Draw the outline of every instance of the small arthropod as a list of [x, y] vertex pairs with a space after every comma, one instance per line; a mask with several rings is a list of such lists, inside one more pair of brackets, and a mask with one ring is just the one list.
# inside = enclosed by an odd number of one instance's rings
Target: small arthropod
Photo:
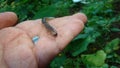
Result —
[[54, 17], [44, 17], [43, 19], [42, 17], [42, 22], [46, 28], [47, 29], [50, 31], [53, 36], [57, 36], [57, 32], [54, 27], [53, 29], [53, 25], [52, 27], [48, 22], [50, 20], [54, 19]]

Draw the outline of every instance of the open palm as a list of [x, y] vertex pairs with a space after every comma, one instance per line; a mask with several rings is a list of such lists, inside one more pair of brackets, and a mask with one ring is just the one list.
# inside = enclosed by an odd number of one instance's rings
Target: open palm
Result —
[[[68, 16], [54, 19], [54, 20], [49, 21], [50, 24], [54, 27], [55, 27], [58, 33], [59, 34], [55, 37], [50, 34], [41, 22], [41, 19], [33, 20], [31, 20], [25, 21], [13, 27], [6, 27], [5, 23], [6, 24], [9, 24], [6, 26], [10, 26], [14, 24], [17, 20], [17, 18], [15, 14], [10, 12], [6, 12], [8, 13], [4, 13], [0, 14], [0, 29], [1, 27], [0, 34], [0, 68], [35, 68], [42, 67], [40, 68], [46, 67], [53, 58], [63, 50], [66, 46], [76, 35], [80, 33], [84, 26], [84, 22], [86, 22], [86, 17], [84, 14], [80, 13], [75, 14], [71, 16]], [[34, 44], [32, 40], [33, 36], [34, 37], [37, 36], [39, 37], [39, 40]]]

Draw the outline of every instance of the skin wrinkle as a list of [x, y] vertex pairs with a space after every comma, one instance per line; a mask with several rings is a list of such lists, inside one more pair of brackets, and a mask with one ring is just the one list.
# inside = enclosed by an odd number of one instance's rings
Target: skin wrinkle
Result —
[[[41, 38], [41, 40], [39, 41], [39, 43], [37, 44], [35, 49], [36, 50], [36, 53], [38, 55], [37, 58], [39, 61], [38, 62], [40, 61], [39, 65], [40, 64], [40, 67], [41, 65], [46, 64], [46, 62], [47, 62], [53, 59], [49, 59], [50, 57], [47, 56], [51, 56], [51, 58], [53, 58], [53, 56], [58, 53], [56, 50], [58, 49], [55, 47], [56, 43], [54, 43], [54, 40], [52, 41], [52, 40], [50, 40], [50, 38], [47, 37]], [[52, 51], [51, 53], [50, 51], [47, 50], [49, 49], [50, 45], [49, 44], [52, 44], [52, 46], [51, 47], [50, 50], [52, 50], [52, 49], [56, 49], [55, 51]], [[45, 49], [48, 44], [48, 48], [45, 50], [44, 51], [40, 51], [40, 49]], [[50, 41], [44, 44], [43, 42], [40, 41], [48, 41], [49, 40]], [[46, 52], [50, 52], [50, 53], [46, 54]], [[54, 54], [54, 55], [51, 55], [51, 54]], [[44, 60], [44, 58], [47, 58]], [[40, 43], [41, 45], [39, 45]], [[40, 47], [40, 46], [42, 46]], [[51, 48], [53, 48], [51, 49]], [[41, 62], [43, 62], [41, 63]], [[48, 63], [47, 63], [48, 64]], [[42, 68], [43, 68], [43, 67]]]
[[[38, 58], [38, 68], [42, 67], [43, 68], [45, 67], [43, 66], [40, 65], [46, 64], [47, 65], [45, 61], [41, 60], [40, 55]], [[42, 63], [41, 64], [41, 62], [42, 62]]]
[[[41, 19], [38, 19], [33, 22], [31, 21], [24, 22], [26, 23], [22, 22], [22, 23], [15, 26], [16, 27], [22, 29], [27, 32], [30, 36], [31, 40], [32, 38], [33, 37], [37, 35], [40, 35], [41, 36], [46, 34], [45, 31], [42, 31], [46, 29], [44, 28], [43, 28], [42, 24], [40, 20]], [[29, 24], [28, 26], [30, 26], [34, 28], [32, 30], [30, 27], [28, 28], [22, 28], [27, 26], [24, 25]], [[32, 25], [33, 26], [31, 26], [31, 25]], [[39, 26], [39, 27], [38, 28], [38, 26]], [[33, 30], [34, 30], [34, 31], [33, 32]], [[36, 30], [37, 30], [37, 31], [36, 32]], [[46, 32], [47, 32], [47, 31], [46, 30]], [[35, 34], [34, 35], [34, 33], [35, 33]]]
[[[25, 30], [18, 27], [15, 28], [17, 28], [25, 32], [26, 35], [30, 38], [29, 34], [25, 31], [24, 31]], [[34, 47], [31, 48], [33, 56], [36, 57], [35, 52], [33, 50]], [[35, 58], [36, 60], [34, 61], [37, 61], [37, 58]], [[34, 43], [33, 45], [35, 46]], [[32, 41], [32, 40], [31, 39], [31, 41]], [[32, 62], [31, 61], [31, 63], [32, 63]]]
[[[24, 57], [24, 56], [21, 55], [25, 55], [23, 54], [20, 55], [22, 56], [21, 59], [26, 61], [23, 62], [29, 67], [26, 68], [31, 68], [28, 66], [30, 66], [32, 62], [27, 62], [32, 58], [28, 55]], [[28, 65], [28, 63], [29, 63], [29, 64]]]
[[[24, 30], [17, 28], [13, 27], [16, 29], [19, 29], [20, 30], [18, 34], [15, 36], [5, 44], [3, 45], [7, 45], [7, 43], [9, 43], [15, 40], [16, 40], [16, 38], [20, 37], [20, 36], [25, 34], [26, 35], [30, 38], [30, 37]], [[32, 40], [31, 39], [31, 41], [32, 41]]]
[[[26, 46], [22, 48], [23, 50], [22, 49], [23, 52], [20, 52], [21, 60], [23, 60], [24, 61], [25, 58], [27, 58], [25, 61], [26, 63], [28, 59], [27, 57], [31, 58], [33, 57], [28, 57], [31, 55], [35, 58], [32, 52], [32, 49], [28, 50], [27, 49], [28, 52], [31, 51], [27, 56], [27, 52], [26, 51], [24, 48], [26, 48]], [[18, 48], [22, 47], [20, 46], [21, 47], [16, 47]], [[23, 64], [24, 62], [21, 63]], [[20, 50], [21, 50], [21, 49], [20, 48]], [[26, 56], [25, 57], [25, 55], [26, 55]], [[8, 59], [9, 59], [9, 58], [8, 57]], [[29, 65], [28, 64], [28, 66], [29, 66]], [[24, 51], [24, 50], [25, 50], [25, 51]]]
[[[18, 26], [15, 27], [25, 32], [29, 37], [30, 39], [31, 37], [31, 36], [28, 32], [27, 34], [28, 31]], [[30, 33], [32, 33], [31, 31]]]
[[[25, 32], [22, 31], [22, 32], [19, 33], [13, 37], [13, 38], [9, 40], [8, 43], [9, 43], [15, 40], [17, 37], [20, 37], [21, 35], [25, 34]], [[2, 44], [5, 45], [4, 47], [4, 50], [3, 51], [5, 51], [5, 47], [7, 45], [7, 43], [6, 44]], [[6, 63], [7, 61], [5, 60], [6, 65], [7, 64], [8, 68], [10, 68], [7, 63]], [[34, 56], [35, 57], [35, 55]], [[20, 29], [21, 30], [21, 29]], [[27, 33], [26, 33], [27, 34]], [[28, 36], [28, 35], [27, 35]], [[33, 49], [32, 50], [33, 50]], [[32, 51], [33, 52], [33, 51]], [[5, 59], [5, 58], [4, 58]], [[35, 59], [36, 59], [36, 58]], [[32, 63], [32, 62], [31, 62]]]
[[[35, 61], [38, 62], [37, 60], [37, 56], [34, 50], [34, 48], [32, 48], [33, 56], [35, 57]], [[32, 62], [31, 61], [31, 63], [32, 63]], [[38, 68], [38, 67], [37, 66], [37, 68]]]
[[[30, 59], [28, 58], [25, 60], [24, 61], [25, 56], [23, 59], [23, 56], [19, 56], [20, 58], [18, 59], [21, 59], [19, 63], [21, 64], [19, 65], [23, 65], [23, 63], [26, 67], [30, 66], [28, 65], [29, 63], [30, 62], [26, 61]], [[21, 54], [20, 53], [20, 55], [21, 55]], [[9, 59], [9, 58], [8, 57], [8, 59]], [[13, 61], [14, 63], [14, 60]], [[28, 62], [28, 63], [27, 64], [27, 62]]]
[[29, 33], [27, 33], [27, 31], [19, 27], [15, 27], [25, 32], [26, 35], [30, 37], [28, 38], [31, 38]]
[[[0, 43], [3, 45], [7, 45], [7, 43], [9, 43], [14, 40], [21, 35], [25, 33], [25, 32], [22, 31], [18, 33], [15, 35], [14, 33], [14, 37], [9, 40], [5, 42], [4, 41]], [[14, 27], [9, 27], [3, 30], [6, 32], [6, 29], [7, 31], [12, 30], [15, 31], [17, 29]], [[15, 30], [13, 30], [13, 29], [14, 29]]]
[[[19, 36], [14, 37], [14, 39], [10, 41], [13, 41], [15, 38], [25, 34], [26, 35], [30, 38], [30, 35], [25, 31], [23, 31], [25, 30], [18, 27], [15, 28], [18, 29], [22, 31], [22, 32], [17, 35]], [[34, 48], [33, 46], [32, 49]], [[32, 40], [31, 39], [31, 41], [32, 41]], [[34, 46], [34, 43], [33, 44]]]
[[5, 63], [7, 67], [8, 68], [10, 68], [8, 62], [7, 64], [7, 60], [5, 58], [5, 45], [3, 43], [3, 56]]
[[[2, 56], [5, 56], [4, 59], [8, 68], [12, 68], [9, 66], [9, 63], [7, 63], [7, 60], [5, 55]], [[5, 47], [4, 49], [4, 55], [5, 53]]]
[[17, 40], [15, 39], [23, 34], [21, 33], [20, 33], [16, 35], [5, 44], [4, 42], [5, 47], [6, 45], [7, 47], [8, 43], [13, 42], [11, 41]]
[[2, 49], [3, 53], [2, 51], [3, 57], [3, 61], [6, 66], [5, 67], [5, 68], [9, 68], [4, 56], [6, 55], [4, 55], [5, 53], [5, 46], [3, 45], [1, 45], [3, 50]]

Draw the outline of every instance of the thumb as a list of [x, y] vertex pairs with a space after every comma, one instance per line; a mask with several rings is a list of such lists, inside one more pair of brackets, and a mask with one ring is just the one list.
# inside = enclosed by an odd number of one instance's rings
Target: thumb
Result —
[[16, 14], [12, 12], [3, 12], [5, 13], [0, 13], [0, 29], [5, 28], [3, 27], [8, 27], [13, 25], [17, 22], [17, 18], [18, 19]]

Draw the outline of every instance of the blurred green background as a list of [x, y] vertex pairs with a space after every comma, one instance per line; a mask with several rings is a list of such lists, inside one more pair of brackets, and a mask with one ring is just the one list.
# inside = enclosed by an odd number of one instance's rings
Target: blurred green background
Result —
[[0, 12], [11, 11], [15, 12], [18, 16], [19, 18], [19, 22], [21, 22], [25, 20], [34, 19], [39, 19], [39, 18], [52, 16], [56, 17], [60, 17], [68, 15], [71, 15], [75, 13], [82, 12], [86, 14], [88, 18], [87, 24], [85, 26], [84, 30], [74, 39], [72, 41], [64, 50], [63, 52], [62, 52], [50, 63], [49, 68], [120, 68], [120, 0], [79, 0], [79, 2], [76, 2], [76, 3], [71, 0], [0, 0]]

